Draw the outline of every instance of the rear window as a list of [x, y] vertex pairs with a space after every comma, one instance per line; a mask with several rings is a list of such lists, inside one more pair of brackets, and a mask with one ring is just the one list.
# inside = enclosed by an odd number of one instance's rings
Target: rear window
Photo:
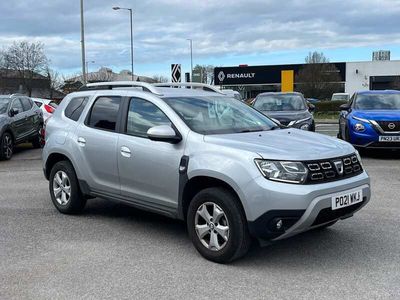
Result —
[[115, 131], [121, 99], [120, 97], [109, 96], [111, 97], [99, 97], [94, 104], [91, 110], [90, 119], [89, 117], [88, 126], [96, 128], [111, 131]]
[[88, 97], [80, 97], [76, 98], [73, 98], [69, 103], [66, 108], [64, 113], [66, 117], [74, 121], [77, 121], [81, 115], [87, 103], [88, 99]]
[[41, 107], [43, 103], [36, 101], [33, 102], [40, 108]]

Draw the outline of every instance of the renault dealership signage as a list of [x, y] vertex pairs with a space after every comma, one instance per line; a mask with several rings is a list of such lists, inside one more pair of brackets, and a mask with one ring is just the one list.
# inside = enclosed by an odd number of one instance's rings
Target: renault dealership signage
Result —
[[[257, 66], [233, 67], [218, 67], [214, 69], [215, 85], [227, 85], [270, 84], [280, 84], [282, 79], [282, 71], [293, 71], [295, 75], [303, 66], [303, 64], [294, 64], [290, 65], [279, 65]], [[345, 63], [334, 63], [339, 72], [342, 81], [345, 82]]]

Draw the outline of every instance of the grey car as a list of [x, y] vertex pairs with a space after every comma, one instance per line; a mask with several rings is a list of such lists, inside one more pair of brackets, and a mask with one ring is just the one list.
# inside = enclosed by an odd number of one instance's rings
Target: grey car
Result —
[[87, 90], [70, 94], [63, 100], [46, 127], [46, 142], [43, 152], [43, 166], [53, 204], [63, 214], [81, 213], [88, 199], [98, 197], [119, 201], [143, 209], [185, 221], [191, 240], [200, 254], [212, 261], [226, 263], [243, 256], [249, 248], [253, 238], [264, 243], [274, 242], [314, 228], [324, 228], [352, 215], [370, 200], [370, 181], [357, 152], [349, 143], [330, 137], [293, 128], [282, 128], [263, 114], [239, 101], [233, 101], [226, 96], [204, 85], [204, 90], [187, 88], [158, 87], [144, 83], [127, 82], [88, 84]]
[[41, 111], [30, 98], [22, 95], [12, 94], [14, 95], [0, 95], [0, 160], [10, 160], [13, 154], [15, 145], [26, 142], [31, 142], [34, 147], [38, 148], [42, 146], [41, 131], [43, 124], [43, 116]]
[[301, 93], [293, 92], [289, 93], [277, 92], [268, 92], [266, 93], [262, 93], [257, 96], [253, 103], [254, 108], [266, 115], [278, 121], [283, 125], [310, 131], [315, 131], [315, 124], [312, 113], [315, 107], [313, 104], [307, 102]]

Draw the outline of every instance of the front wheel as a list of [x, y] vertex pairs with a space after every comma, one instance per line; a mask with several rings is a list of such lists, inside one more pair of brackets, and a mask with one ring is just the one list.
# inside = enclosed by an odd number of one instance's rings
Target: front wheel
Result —
[[219, 263], [226, 263], [234, 260], [246, 254], [251, 244], [251, 239], [248, 231], [246, 218], [236, 196], [226, 189], [220, 188], [207, 188], [198, 193], [191, 202], [188, 209], [187, 218], [187, 223], [189, 235], [195, 247], [200, 254], [207, 259]]
[[14, 146], [13, 139], [10, 133], [7, 132], [3, 134], [0, 139], [0, 160], [10, 160], [13, 154]]
[[65, 214], [73, 214], [80, 213], [83, 209], [85, 207], [86, 201], [81, 192], [79, 187], [77, 178], [73, 167], [70, 162], [66, 161], [60, 161], [55, 164], [51, 170], [49, 181], [49, 189], [52, 201], [57, 210]]

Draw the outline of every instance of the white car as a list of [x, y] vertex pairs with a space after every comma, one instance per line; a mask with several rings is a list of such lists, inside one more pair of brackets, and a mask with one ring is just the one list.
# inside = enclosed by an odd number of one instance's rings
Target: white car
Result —
[[333, 93], [332, 96], [331, 101], [349, 101], [350, 97], [351, 96], [347, 93]]
[[57, 103], [52, 100], [39, 98], [31, 98], [38, 107], [42, 109], [44, 122], [50, 117], [58, 106]]

